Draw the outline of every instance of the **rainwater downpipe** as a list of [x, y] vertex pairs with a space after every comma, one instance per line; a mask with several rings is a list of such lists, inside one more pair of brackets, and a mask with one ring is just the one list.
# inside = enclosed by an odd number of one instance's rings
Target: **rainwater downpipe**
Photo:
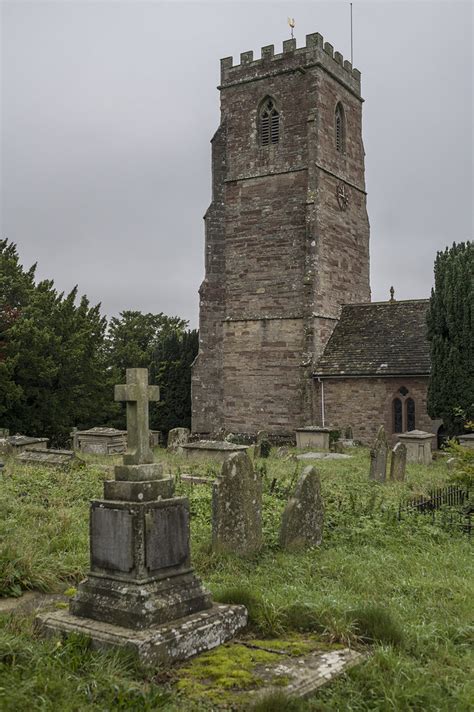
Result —
[[324, 392], [324, 381], [319, 378], [318, 376], [318, 382], [320, 383], [321, 387], [321, 409], [322, 423], [322, 427], [325, 427], [325, 413]]

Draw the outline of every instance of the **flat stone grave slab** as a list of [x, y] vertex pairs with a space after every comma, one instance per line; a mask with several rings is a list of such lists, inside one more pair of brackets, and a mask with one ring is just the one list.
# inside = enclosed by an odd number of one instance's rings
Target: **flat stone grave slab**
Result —
[[324, 644], [314, 636], [294, 633], [287, 637], [267, 640], [235, 640], [217, 649], [201, 655], [176, 669], [175, 680], [184, 697], [198, 707], [200, 702], [214, 701], [217, 709], [249, 709], [257, 699], [278, 691], [290, 697], [307, 698], [324, 684], [366, 659], [366, 654], [335, 644]]
[[181, 481], [187, 484], [202, 484], [213, 485], [214, 479], [194, 475], [190, 474], [181, 474], [180, 477]]
[[8, 453], [16, 455], [22, 452], [28, 448], [34, 447], [36, 449], [46, 450], [48, 442], [48, 438], [38, 438], [21, 435], [14, 435], [0, 440], [0, 452], [7, 454]]
[[352, 456], [341, 453], [335, 453], [313, 452], [305, 453], [296, 456], [296, 459], [301, 461], [310, 460], [342, 460], [351, 459]]
[[16, 461], [29, 465], [45, 465], [51, 467], [61, 468], [74, 466], [75, 467], [80, 467], [86, 464], [75, 455], [74, 451], [64, 450], [28, 448], [22, 452], [16, 457]]
[[242, 445], [238, 445], [224, 441], [198, 441], [200, 442], [189, 443], [182, 445], [183, 454], [188, 460], [197, 461], [213, 461], [222, 464], [229, 455], [236, 452], [246, 452], [250, 446]]

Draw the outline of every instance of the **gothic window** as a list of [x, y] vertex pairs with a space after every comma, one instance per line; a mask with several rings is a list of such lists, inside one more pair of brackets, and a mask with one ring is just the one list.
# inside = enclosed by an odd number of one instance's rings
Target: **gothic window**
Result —
[[336, 150], [341, 153], [345, 152], [344, 151], [345, 137], [345, 127], [344, 112], [341, 103], [338, 103], [335, 110], [335, 138]]
[[279, 113], [276, 108], [273, 99], [267, 97], [262, 104], [259, 115], [259, 133], [260, 145], [264, 146], [278, 143], [280, 136], [280, 118]]
[[406, 399], [406, 417], [407, 431], [411, 431], [415, 429], [415, 401], [411, 398]]
[[399, 433], [403, 432], [402, 404], [401, 400], [398, 397], [393, 400], [393, 433]]

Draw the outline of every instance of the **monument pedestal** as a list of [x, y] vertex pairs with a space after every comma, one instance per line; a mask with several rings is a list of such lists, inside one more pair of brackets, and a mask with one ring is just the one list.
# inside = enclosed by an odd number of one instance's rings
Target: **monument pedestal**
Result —
[[49, 636], [58, 634], [65, 636], [71, 633], [81, 633], [91, 639], [92, 647], [104, 650], [120, 648], [125, 648], [136, 653], [142, 663], [147, 665], [156, 664], [167, 665], [187, 658], [215, 647], [229, 640], [247, 624], [247, 612], [244, 606], [215, 604], [209, 609], [166, 623], [141, 630], [136, 630], [99, 621], [75, 616], [65, 610], [39, 614], [37, 618], [38, 627], [43, 634]]
[[214, 606], [210, 595], [192, 569], [190, 557], [189, 505], [185, 497], [173, 497], [173, 479], [163, 474], [162, 466], [153, 462], [153, 454], [149, 447], [148, 401], [159, 397], [157, 387], [149, 387], [147, 369], [127, 369], [127, 386], [116, 386], [115, 399], [127, 401], [128, 450], [123, 459], [124, 464], [115, 467], [115, 479], [104, 483], [104, 499], [92, 501], [90, 513], [90, 572], [69, 605], [71, 610], [40, 614], [36, 621], [44, 634], [80, 632], [90, 637], [95, 648], [124, 647], [135, 650], [142, 661], [167, 663], [183, 659], [227, 641], [247, 623], [247, 610], [242, 606]]

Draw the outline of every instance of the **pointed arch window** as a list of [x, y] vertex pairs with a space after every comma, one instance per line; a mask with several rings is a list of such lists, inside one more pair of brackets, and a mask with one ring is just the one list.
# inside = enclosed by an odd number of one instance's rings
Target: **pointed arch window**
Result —
[[345, 149], [345, 122], [344, 111], [341, 103], [340, 102], [336, 105], [335, 114], [335, 140], [336, 150], [341, 153], [343, 153]]
[[406, 403], [406, 417], [407, 431], [411, 431], [415, 429], [415, 401], [411, 398], [407, 398]]
[[263, 101], [259, 114], [259, 139], [260, 145], [265, 146], [278, 143], [280, 139], [280, 116], [273, 99], [269, 97]]
[[403, 433], [403, 421], [402, 406], [402, 402], [400, 398], [395, 398], [392, 405], [393, 411], [393, 433]]

